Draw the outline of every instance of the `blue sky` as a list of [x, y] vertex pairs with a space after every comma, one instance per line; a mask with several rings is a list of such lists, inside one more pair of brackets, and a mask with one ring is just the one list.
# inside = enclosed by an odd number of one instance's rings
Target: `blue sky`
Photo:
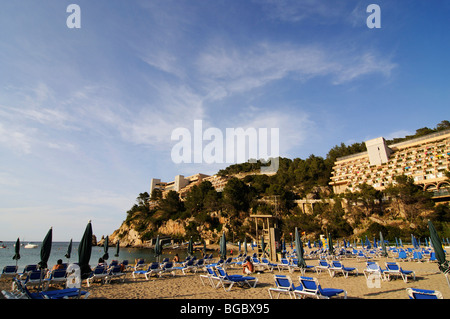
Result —
[[[45, 1], [3, 1], [0, 5], [0, 224], [0, 240], [42, 240], [51, 225], [55, 241], [80, 240], [88, 219], [92, 221], [93, 229], [97, 237], [110, 234], [119, 227], [140, 192], [148, 191], [151, 177], [169, 181], [179, 174], [187, 176], [198, 172], [213, 174], [229, 164], [175, 164], [171, 159], [171, 151], [176, 142], [171, 140], [171, 132], [180, 126], [192, 130], [194, 120], [202, 120], [204, 128], [280, 128], [280, 156], [305, 158], [312, 154], [325, 157], [330, 148], [342, 142], [349, 144], [381, 136], [388, 138], [402, 137], [426, 126], [433, 128], [442, 120], [449, 120], [450, 35], [449, 29], [450, 3], [446, 1], [380, 1], [242, 0], [112, 1]], [[81, 7], [81, 29], [68, 29], [66, 7], [73, 2]], [[381, 29], [368, 29], [366, 7], [373, 2], [381, 7]]]

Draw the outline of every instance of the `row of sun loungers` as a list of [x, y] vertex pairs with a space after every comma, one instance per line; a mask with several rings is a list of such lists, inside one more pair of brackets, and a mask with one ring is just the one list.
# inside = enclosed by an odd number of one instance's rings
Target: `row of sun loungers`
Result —
[[336, 296], [343, 294], [343, 298], [346, 299], [347, 297], [347, 293], [344, 289], [328, 288], [322, 288], [317, 278], [302, 276], [298, 276], [299, 285], [295, 286], [290, 277], [283, 275], [275, 275], [274, 278], [276, 287], [268, 289], [270, 297], [273, 298], [272, 293], [278, 293], [278, 298], [281, 293], [287, 294], [292, 298], [300, 298], [313, 297], [319, 299], [329, 299]]
[[[321, 299], [329, 299], [343, 294], [343, 299], [347, 299], [347, 293], [344, 289], [328, 288], [322, 288], [317, 278], [301, 276], [298, 277], [299, 285], [295, 286], [290, 277], [285, 275], [274, 275], [275, 287], [269, 288], [268, 290], [270, 298], [273, 299], [275, 293], [278, 299], [281, 294], [287, 294], [291, 298], [302, 298], [311, 297]], [[442, 293], [438, 291], [415, 288], [406, 288], [406, 291], [410, 299], [443, 299]]]

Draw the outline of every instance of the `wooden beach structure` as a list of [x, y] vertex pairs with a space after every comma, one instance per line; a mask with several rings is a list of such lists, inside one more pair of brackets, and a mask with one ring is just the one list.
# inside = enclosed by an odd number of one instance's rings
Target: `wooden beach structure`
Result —
[[[270, 260], [274, 262], [278, 261], [277, 253], [281, 253], [281, 240], [280, 231], [278, 227], [278, 220], [275, 216], [259, 214], [250, 215], [250, 218], [253, 218], [255, 222], [256, 235], [257, 241], [257, 252], [258, 256], [266, 255]], [[265, 247], [262, 247], [261, 238], [263, 238]]]

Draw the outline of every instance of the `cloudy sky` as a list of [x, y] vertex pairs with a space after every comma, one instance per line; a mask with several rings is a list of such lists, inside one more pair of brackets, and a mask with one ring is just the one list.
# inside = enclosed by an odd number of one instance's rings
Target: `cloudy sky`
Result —
[[[230, 0], [160, 0], [91, 0], [51, 1], [50, 0], [1, 1], [0, 13], [0, 240], [42, 240], [49, 228], [53, 226], [54, 241], [79, 241], [88, 220], [92, 220], [94, 233], [99, 237], [110, 234], [119, 227], [140, 192], [148, 191], [151, 177], [169, 181], [179, 174], [187, 176], [198, 172], [213, 174], [228, 163], [173, 163], [171, 152], [176, 142], [170, 138], [175, 128], [185, 128], [193, 132], [194, 120], [202, 120], [203, 129], [213, 127], [225, 132], [227, 128], [279, 128], [279, 151], [281, 156], [306, 158], [311, 154], [325, 157], [329, 149], [342, 142], [349, 144], [381, 136], [388, 138], [402, 137], [426, 126], [434, 128], [441, 120], [449, 120], [450, 28], [450, 2], [441, 0], [426, 1]], [[368, 28], [366, 8], [373, 2], [381, 8], [381, 28]], [[81, 28], [67, 28], [67, 18], [72, 14], [65, 9], [74, 2], [81, 8]]]

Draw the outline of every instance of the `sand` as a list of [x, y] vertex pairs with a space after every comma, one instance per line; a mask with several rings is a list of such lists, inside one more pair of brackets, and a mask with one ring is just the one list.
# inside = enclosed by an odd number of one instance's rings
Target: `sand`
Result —
[[[90, 299], [270, 299], [268, 288], [275, 286], [273, 276], [277, 274], [289, 275], [297, 286], [300, 272], [291, 273], [287, 270], [280, 271], [274, 268], [273, 272], [266, 271], [253, 274], [259, 281], [255, 288], [243, 288], [235, 286], [228, 293], [221, 287], [216, 289], [208, 285], [203, 285], [200, 276], [206, 273], [201, 271], [184, 275], [179, 271], [176, 276], [168, 275], [161, 277], [151, 277], [150, 281], [142, 277], [134, 279], [130, 270], [127, 274], [124, 282], [116, 280], [108, 284], [94, 283], [88, 288], [83, 281], [83, 289], [90, 292]], [[400, 262], [401, 267], [406, 270], [413, 270], [416, 276], [415, 280], [409, 279], [406, 284], [400, 277], [377, 283], [373, 281], [368, 284], [363, 272], [366, 266], [365, 261], [352, 258], [344, 258], [340, 261], [347, 267], [356, 267], [360, 273], [356, 276], [351, 274], [346, 278], [341, 275], [331, 276], [326, 270], [319, 273], [308, 271], [305, 275], [317, 278], [323, 287], [346, 289], [348, 299], [409, 299], [405, 289], [409, 287], [436, 290], [440, 291], [445, 299], [450, 299], [450, 290], [444, 275], [439, 272], [436, 262], [416, 262], [410, 261]], [[11, 282], [4, 280], [0, 280], [0, 289], [11, 290]], [[385, 261], [394, 261], [394, 258], [377, 258], [375, 260], [384, 268]], [[241, 268], [228, 268], [228, 274], [242, 274]], [[306, 259], [307, 265], [318, 265], [318, 259]], [[279, 299], [289, 299], [288, 295], [281, 295]]]

